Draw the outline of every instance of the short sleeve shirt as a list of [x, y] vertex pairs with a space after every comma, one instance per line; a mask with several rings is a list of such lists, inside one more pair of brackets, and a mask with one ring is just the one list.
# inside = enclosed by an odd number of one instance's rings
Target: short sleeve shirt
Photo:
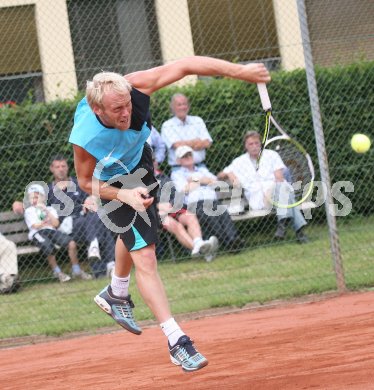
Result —
[[107, 181], [117, 175], [121, 175], [128, 174], [140, 161], [143, 151], [144, 145], [151, 132], [150, 115], [149, 111], [150, 97], [133, 88], [130, 94], [132, 102], [132, 112], [130, 128], [124, 131], [114, 128], [110, 128], [103, 125], [88, 104], [86, 97], [81, 100], [77, 107], [74, 118], [74, 125], [69, 140], [70, 143], [75, 144], [83, 148], [95, 158], [97, 163], [94, 176], [100, 180]]
[[[25, 210], [24, 217], [26, 223], [29, 229], [28, 239], [29, 237], [30, 241], [34, 235], [34, 234], [39, 230], [34, 228], [31, 226], [44, 220], [46, 216], [45, 212], [43, 210], [36, 206], [30, 206]], [[52, 207], [47, 207], [48, 212], [56, 218], [58, 218], [58, 216], [56, 210]], [[48, 225], [43, 227], [43, 229], [57, 230], [51, 225]]]
[[[213, 141], [204, 122], [200, 117], [188, 115], [183, 123], [178, 117], [174, 117], [163, 123], [161, 130], [161, 135], [168, 149], [168, 164], [172, 166], [177, 165], [175, 154], [175, 149], [171, 147], [175, 142], [196, 139]], [[193, 151], [194, 161], [197, 164], [203, 162], [206, 156], [206, 150]]]
[[[177, 191], [180, 192], [184, 191], [184, 189], [187, 183], [189, 178], [193, 176], [194, 178], [199, 179], [203, 177], [208, 177], [212, 179], [216, 179], [216, 176], [211, 173], [207, 168], [203, 167], [195, 167], [193, 171], [191, 171], [183, 167], [182, 167], [177, 170], [172, 172], [171, 178], [175, 185]], [[200, 201], [207, 199], [214, 200], [216, 199], [216, 191], [209, 186], [201, 185], [191, 192], [185, 195], [185, 203], [188, 204]]]
[[263, 153], [260, 161], [258, 170], [256, 170], [256, 160], [251, 159], [248, 153], [246, 153], [234, 159], [230, 165], [224, 169], [224, 173], [233, 173], [238, 179], [245, 192], [247, 198], [252, 209], [261, 209], [265, 206], [263, 200], [265, 192], [269, 190], [273, 185], [275, 181], [275, 177], [274, 172], [278, 170], [286, 168], [281, 158], [277, 152], [265, 149]]

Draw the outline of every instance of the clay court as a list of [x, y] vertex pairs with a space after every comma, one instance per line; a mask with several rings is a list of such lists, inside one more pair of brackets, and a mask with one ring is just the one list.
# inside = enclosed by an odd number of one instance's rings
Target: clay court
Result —
[[169, 360], [162, 332], [156, 326], [145, 328], [142, 336], [136, 336], [123, 331], [118, 331], [107, 334], [79, 337], [4, 349], [0, 351], [0, 386], [2, 390], [31, 389], [178, 389], [314, 389], [374, 389], [373, 377], [374, 357], [374, 291], [336, 296], [310, 301], [296, 301], [289, 303], [276, 303], [263, 308], [243, 310], [234, 313], [212, 316], [183, 322], [183, 327], [196, 341], [199, 348], [208, 358], [210, 362], [206, 368], [194, 373], [185, 373], [178, 367], [173, 366]]

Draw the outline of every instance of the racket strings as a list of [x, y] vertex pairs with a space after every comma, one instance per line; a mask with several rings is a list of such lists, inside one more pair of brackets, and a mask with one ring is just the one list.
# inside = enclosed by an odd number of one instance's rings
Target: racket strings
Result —
[[280, 156], [286, 168], [284, 172], [285, 179], [293, 188], [293, 192], [294, 202], [297, 202], [303, 198], [308, 190], [313, 179], [312, 173], [311, 173], [308, 160], [305, 154], [290, 140], [282, 139], [273, 142], [269, 141], [267, 148], [276, 151]]

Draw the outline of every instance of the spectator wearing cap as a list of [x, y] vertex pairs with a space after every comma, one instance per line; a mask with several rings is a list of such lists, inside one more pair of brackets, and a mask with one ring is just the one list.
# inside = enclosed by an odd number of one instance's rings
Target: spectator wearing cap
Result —
[[177, 191], [186, 194], [184, 199], [189, 211], [195, 211], [203, 231], [210, 235], [217, 236], [218, 240], [229, 250], [237, 250], [241, 248], [243, 244], [233, 223], [226, 209], [221, 212], [214, 213], [214, 215], [208, 215], [204, 208], [204, 203], [209, 202], [212, 210], [217, 210], [218, 204], [216, 192], [214, 186], [217, 182], [217, 177], [213, 174], [204, 166], [198, 166], [194, 163], [193, 156], [193, 150], [190, 146], [184, 145], [177, 148], [175, 153], [180, 169], [172, 171], [171, 178], [175, 185]]
[[56, 250], [56, 245], [63, 248], [67, 248], [72, 267], [72, 277], [85, 280], [92, 279], [92, 276], [81, 269], [76, 253], [76, 244], [70, 236], [57, 230], [60, 223], [56, 210], [52, 207], [46, 205], [46, 192], [42, 185], [38, 184], [31, 184], [27, 190], [27, 196], [25, 200], [25, 210], [24, 215], [25, 221], [29, 229], [29, 238], [34, 244], [40, 248], [41, 253], [46, 256], [51, 267], [54, 275], [60, 282], [67, 282], [72, 278], [63, 272], [58, 265], [55, 254]]
[[166, 144], [168, 151], [168, 163], [173, 169], [180, 168], [175, 154], [178, 147], [187, 146], [192, 149], [194, 163], [198, 166], [205, 166], [206, 149], [210, 147], [213, 141], [202, 118], [195, 116], [188, 115], [190, 107], [188, 99], [185, 95], [179, 93], [172, 96], [170, 106], [173, 117], [162, 124], [161, 131], [161, 135]]
[[[110, 230], [106, 228], [99, 215], [99, 211], [97, 207], [92, 208], [84, 206], [87, 202], [91, 203], [92, 198], [79, 187], [77, 180], [74, 176], [69, 175], [69, 167], [66, 157], [62, 155], [56, 155], [51, 158], [50, 169], [54, 180], [48, 184], [47, 199], [47, 205], [54, 207], [58, 214], [60, 224], [58, 230], [71, 236], [74, 241], [78, 244], [84, 244], [87, 248], [88, 260], [92, 271], [95, 277], [100, 277], [111, 272], [114, 262], [115, 240]], [[15, 201], [12, 206], [15, 213], [21, 215], [24, 213], [23, 203], [19, 201]]]
[[[174, 203], [175, 188], [170, 186], [169, 199], [161, 199], [161, 194], [164, 188], [169, 186], [172, 182], [170, 177], [160, 170], [156, 158], [153, 159], [154, 173], [155, 177], [159, 183], [159, 187], [157, 195], [157, 207], [161, 222], [162, 228], [175, 236], [182, 246], [191, 251], [191, 257], [204, 256], [205, 260], [209, 262], [215, 258], [218, 247], [218, 239], [212, 235], [208, 240], [203, 240], [200, 225], [196, 215], [188, 212], [185, 207], [175, 209], [172, 203]], [[168, 188], [165, 192], [169, 192]]]

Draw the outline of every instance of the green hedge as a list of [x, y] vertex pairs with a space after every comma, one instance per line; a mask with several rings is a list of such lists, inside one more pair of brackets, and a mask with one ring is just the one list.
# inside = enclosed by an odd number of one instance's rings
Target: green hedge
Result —
[[[371, 178], [374, 167], [374, 155], [372, 150], [364, 155], [358, 155], [352, 152], [349, 141], [354, 132], [364, 132], [373, 138], [374, 113], [371, 107], [373, 103], [374, 63], [359, 63], [345, 67], [325, 68], [316, 70], [323, 123], [332, 181], [349, 180], [355, 184], [355, 194], [349, 197], [354, 200], [354, 208], [360, 212], [373, 213], [374, 207], [370, 202], [374, 189], [374, 183]], [[72, 164], [72, 150], [67, 141], [72, 124], [73, 114], [78, 98], [72, 101], [58, 101], [47, 104], [25, 104], [17, 107], [0, 109], [0, 136], [2, 140], [2, 175], [0, 179], [0, 187], [2, 191], [2, 210], [8, 210], [14, 198], [22, 196], [25, 187], [30, 180], [51, 180], [48, 169], [50, 157], [57, 153], [65, 153]], [[241, 141], [243, 133], [253, 128], [262, 131], [264, 121], [256, 86], [233, 80], [207, 78], [192, 86], [166, 88], [154, 94], [152, 98], [152, 121], [159, 130], [162, 123], [170, 117], [169, 103], [171, 95], [176, 92], [185, 93], [191, 100], [191, 114], [201, 116], [205, 121], [214, 141], [207, 155], [208, 166], [214, 172], [218, 172], [234, 158], [243, 152]], [[305, 71], [299, 70], [291, 72], [280, 71], [273, 74], [269, 90], [276, 116], [286, 129], [305, 145], [318, 165], [306, 80]]]

